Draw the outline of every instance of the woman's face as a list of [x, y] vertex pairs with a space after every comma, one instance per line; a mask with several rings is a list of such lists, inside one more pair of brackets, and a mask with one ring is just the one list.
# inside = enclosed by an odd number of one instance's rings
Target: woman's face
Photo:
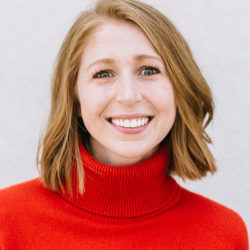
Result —
[[170, 131], [175, 119], [176, 110], [173, 90], [165, 68], [164, 63], [148, 39], [144, 34], [136, 25], [121, 21], [111, 20], [101, 25], [91, 36], [83, 53], [77, 81], [77, 88], [81, 110], [81, 115], [85, 125], [90, 134], [90, 144], [92, 153], [94, 158], [103, 163], [113, 165], [128, 165], [136, 163], [149, 157], [158, 149], [160, 143]]

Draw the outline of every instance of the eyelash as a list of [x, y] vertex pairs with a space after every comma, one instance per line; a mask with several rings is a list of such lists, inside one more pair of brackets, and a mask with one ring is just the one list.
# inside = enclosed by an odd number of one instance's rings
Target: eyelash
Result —
[[143, 67], [142, 70], [149, 69], [156, 71], [154, 72], [156, 73], [151, 74], [154, 75], [160, 73], [160, 69], [156, 66], [153, 66], [147, 65]]
[[[142, 76], [150, 76], [160, 73], [160, 71], [158, 67], [157, 66], [153, 66], [147, 65], [142, 67], [142, 71], [146, 69], [149, 69], [154, 71], [154, 73], [152, 74], [148, 74], [150, 75], [145, 74]], [[102, 70], [94, 74], [93, 78], [99, 79], [108, 78], [108, 76], [106, 77], [100, 77], [100, 74], [105, 73], [111, 73], [110, 70], [106, 69]]]

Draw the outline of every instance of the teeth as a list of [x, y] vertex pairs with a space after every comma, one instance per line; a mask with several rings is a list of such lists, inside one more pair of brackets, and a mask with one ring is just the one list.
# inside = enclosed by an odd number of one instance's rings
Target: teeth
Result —
[[132, 128], [143, 126], [148, 123], [149, 119], [148, 116], [147, 118], [143, 118], [127, 120], [117, 119], [111, 119], [111, 122], [116, 125], [121, 127]]

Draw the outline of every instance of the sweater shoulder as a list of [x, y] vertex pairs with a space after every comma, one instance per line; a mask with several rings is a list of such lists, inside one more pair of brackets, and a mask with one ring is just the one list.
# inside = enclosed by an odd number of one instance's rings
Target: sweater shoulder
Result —
[[193, 192], [182, 187], [182, 200], [181, 202], [186, 210], [190, 212], [194, 219], [198, 221], [199, 219], [203, 223], [209, 225], [209, 227], [218, 232], [218, 234], [239, 245], [239, 248], [237, 247], [234, 249], [247, 249], [242, 247], [248, 246], [248, 234], [246, 225], [243, 219], [238, 212], [226, 206], [203, 195]]
[[43, 185], [40, 178], [37, 178], [4, 188], [0, 190], [0, 220], [2, 220], [10, 217], [14, 217], [21, 212], [25, 214], [26, 210], [28, 214], [33, 206], [33, 208], [41, 202], [46, 196], [45, 194], [51, 192], [46, 188]]
[[182, 187], [182, 196], [183, 202], [188, 204], [192, 204], [192, 205], [194, 209], [198, 207], [200, 208], [199, 211], [207, 212], [210, 211], [209, 215], [213, 216], [218, 215], [223, 217], [221, 218], [226, 218], [230, 217], [235, 218], [242, 220], [241, 216], [234, 210], [230, 208], [225, 205], [203, 195], [193, 192]]
[[16, 200], [21, 200], [24, 198], [28, 198], [31, 194], [33, 195], [42, 184], [40, 180], [40, 178], [37, 178], [33, 179], [20, 183], [7, 187], [0, 189], [0, 201], [5, 203], [6, 202], [12, 202], [16, 203], [18, 201]]

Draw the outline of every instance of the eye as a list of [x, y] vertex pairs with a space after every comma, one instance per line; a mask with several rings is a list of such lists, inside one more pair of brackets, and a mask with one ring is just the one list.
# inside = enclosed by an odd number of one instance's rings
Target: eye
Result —
[[144, 67], [142, 71], [142, 75], [150, 75], [148, 76], [153, 75], [159, 73], [160, 73], [160, 71], [157, 67], [151, 66], [148, 66]]
[[101, 70], [103, 71], [100, 71], [93, 75], [95, 76], [92, 77], [97, 78], [105, 78], [113, 76], [111, 74], [111, 73], [105, 70]]

